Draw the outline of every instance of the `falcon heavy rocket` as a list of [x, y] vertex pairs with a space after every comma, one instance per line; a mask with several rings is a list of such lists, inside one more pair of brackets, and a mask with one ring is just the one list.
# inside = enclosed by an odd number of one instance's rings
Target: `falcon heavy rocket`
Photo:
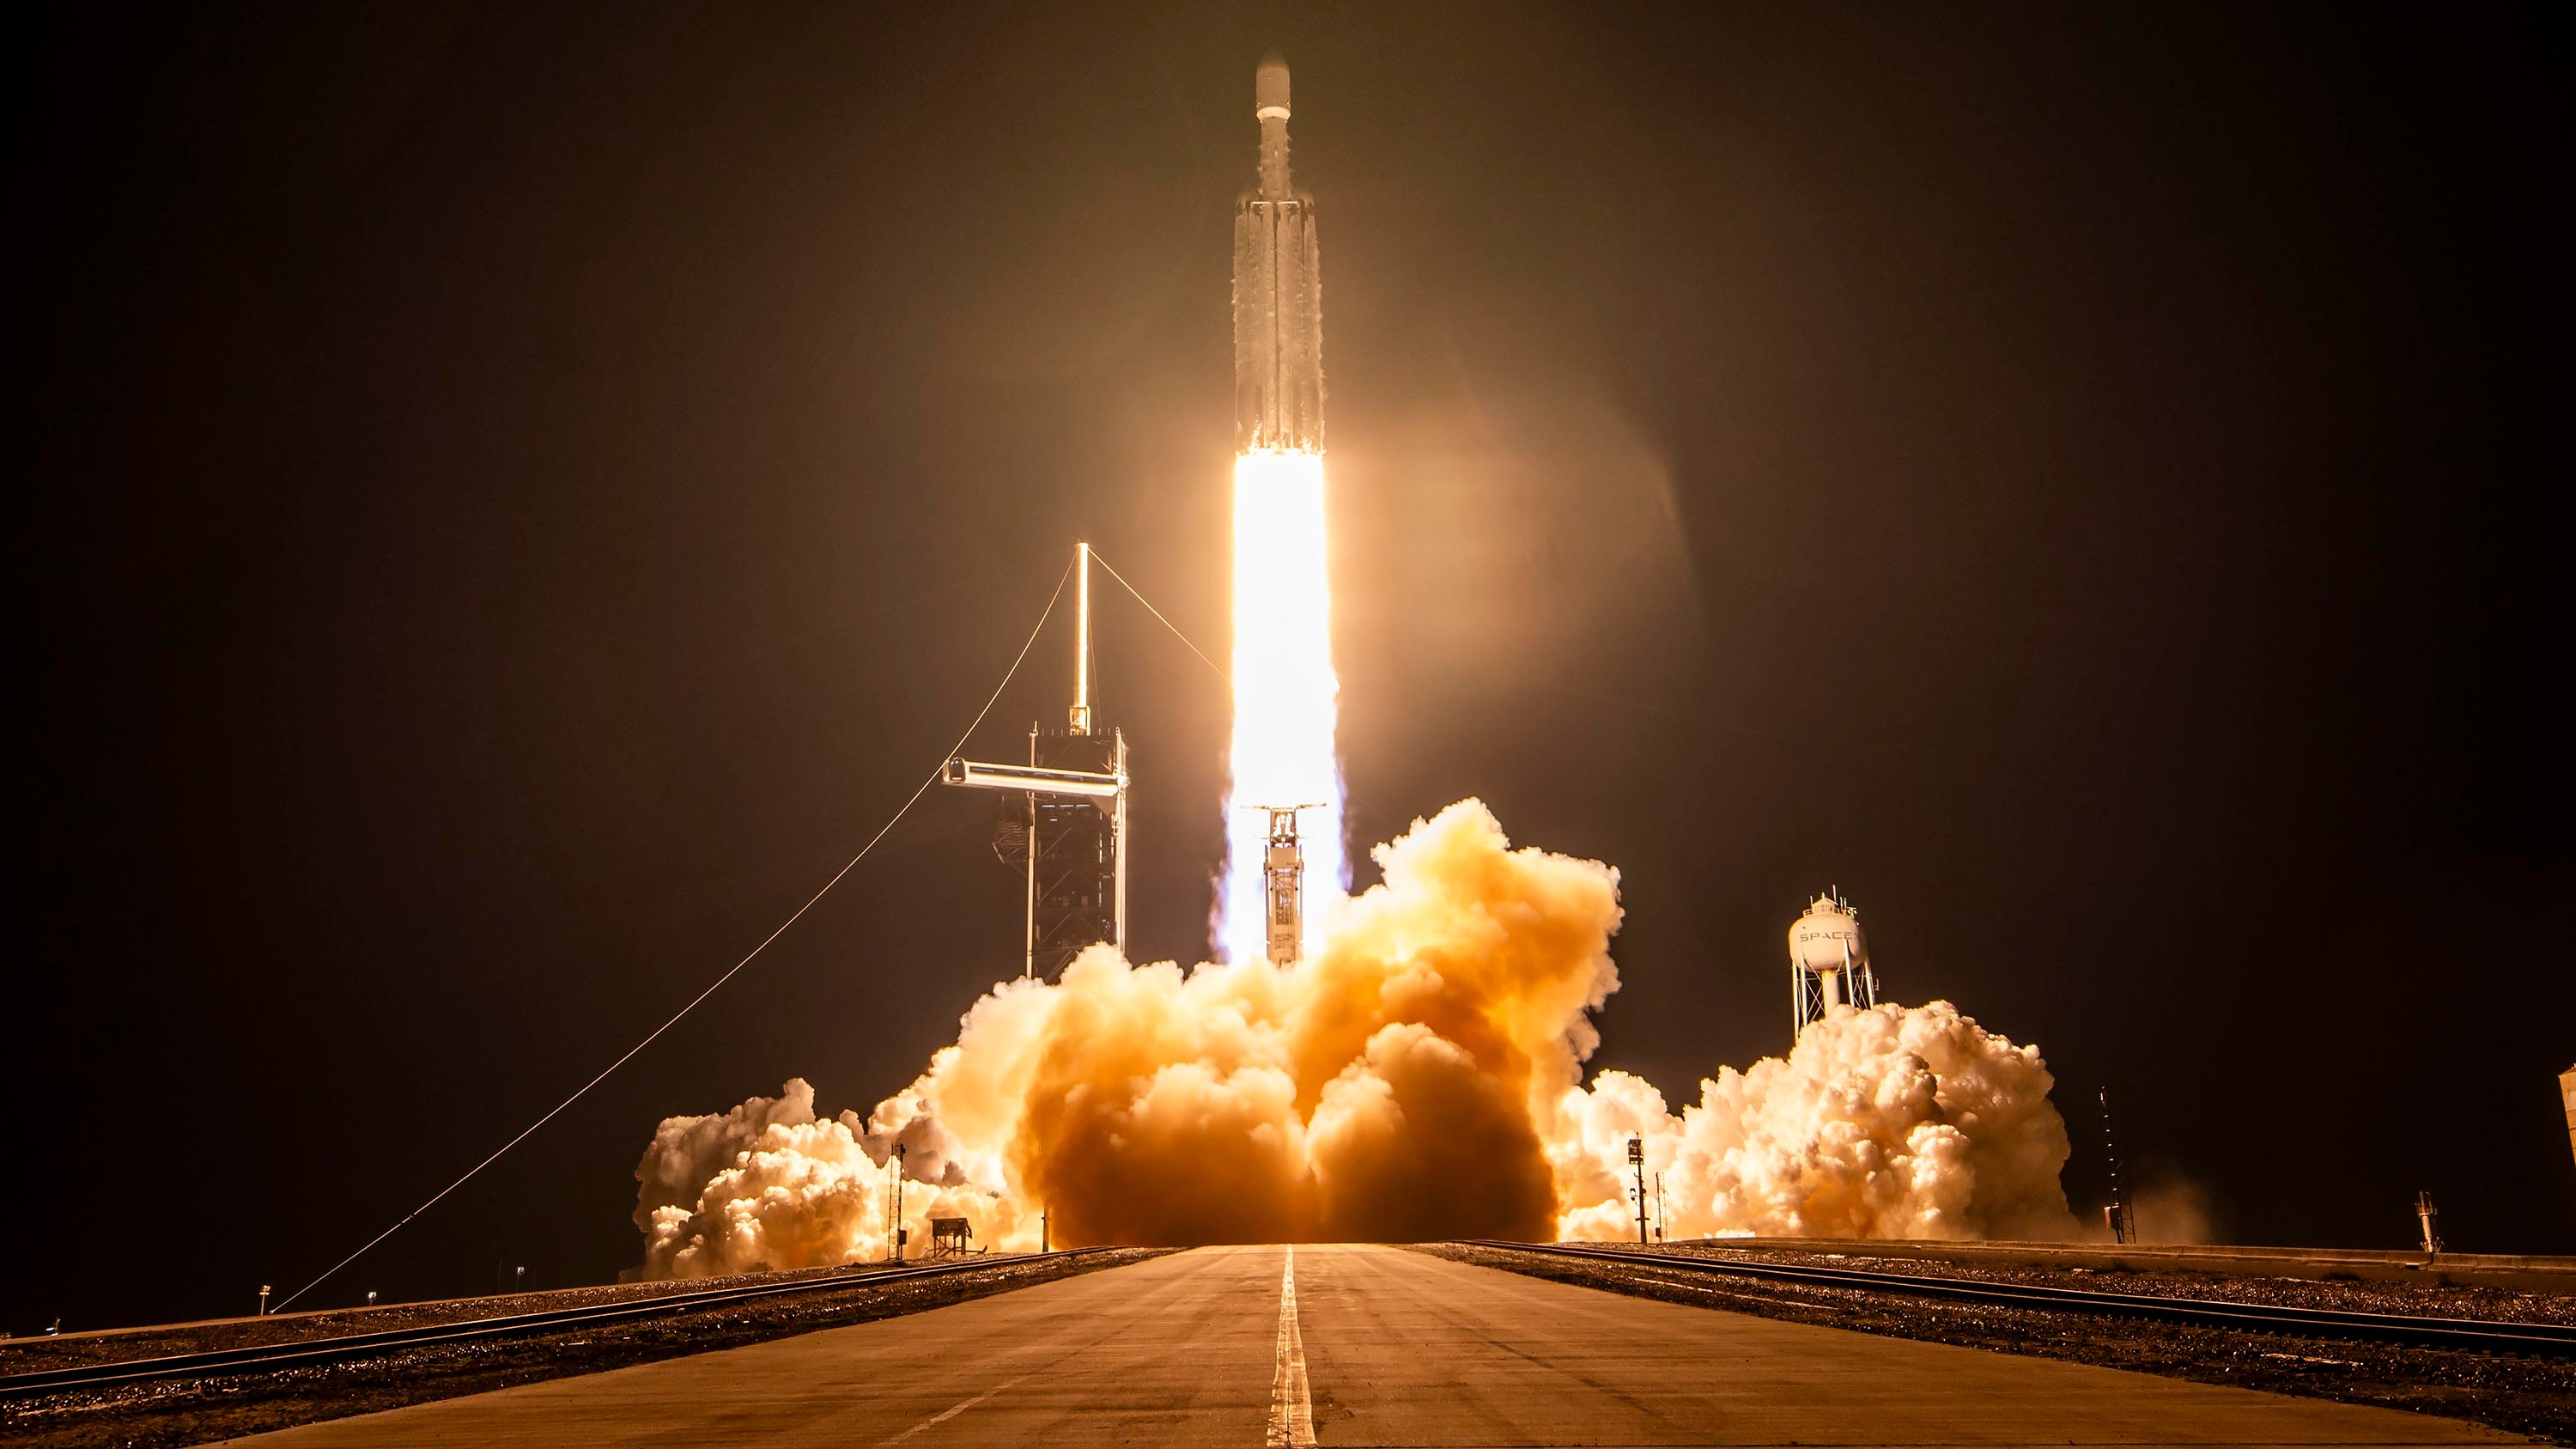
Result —
[[[1317, 906], [1329, 909], [1343, 887], [1341, 784], [1334, 744], [1336, 681], [1332, 670], [1324, 513], [1320, 279], [1312, 200], [1291, 190], [1287, 130], [1290, 113], [1289, 69], [1274, 51], [1256, 70], [1259, 187], [1239, 201], [1234, 230], [1233, 283], [1236, 472], [1234, 736], [1228, 809], [1229, 866], [1218, 913], [1226, 959], [1266, 958], [1283, 965], [1303, 955]], [[1300, 816], [1314, 811], [1312, 840], [1328, 847], [1321, 875], [1310, 881]]]
[[1317, 241], [1311, 199], [1291, 192], [1287, 130], [1290, 113], [1289, 67], [1275, 52], [1265, 58], [1256, 73], [1256, 113], [1259, 124], [1259, 190], [1240, 201], [1234, 231], [1233, 295], [1236, 387], [1236, 451], [1322, 452], [1323, 445], [1320, 290]]

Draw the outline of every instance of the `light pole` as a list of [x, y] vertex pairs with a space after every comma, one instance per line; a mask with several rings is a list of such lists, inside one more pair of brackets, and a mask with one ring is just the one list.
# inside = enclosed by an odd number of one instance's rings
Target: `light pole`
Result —
[[1628, 1145], [1628, 1161], [1636, 1176], [1637, 1220], [1640, 1246], [1648, 1245], [1648, 1211], [1647, 1192], [1644, 1177], [1644, 1151], [1641, 1137], [1632, 1135]]
[[259, 1288], [258, 1316], [265, 1316], [268, 1311], [268, 1300], [273, 1290], [271, 1285], [263, 1283]]
[[903, 1261], [903, 1250], [907, 1235], [902, 1219], [903, 1164], [907, 1149], [899, 1142], [893, 1149], [891, 1156], [893, 1171], [893, 1203], [890, 1240], [892, 1262], [899, 1266]]
[[2115, 1244], [2127, 1244], [2137, 1241], [2134, 1212], [2121, 1177], [2119, 1155], [2105, 1085], [2097, 1094], [2103, 1121], [2105, 1156], [2109, 1172], [2111, 1203], [2105, 1210], [2106, 1224], [2110, 1228]]

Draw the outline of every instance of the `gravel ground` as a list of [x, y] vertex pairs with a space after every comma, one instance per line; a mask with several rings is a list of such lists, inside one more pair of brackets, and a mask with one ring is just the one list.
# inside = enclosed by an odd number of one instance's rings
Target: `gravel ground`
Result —
[[[2246, 1302], [2268, 1305], [2429, 1317], [2463, 1318], [2576, 1326], [2576, 1295], [2542, 1294], [2487, 1287], [2221, 1275], [2199, 1272], [2123, 1272], [2037, 1266], [2012, 1266], [1845, 1254], [1729, 1249], [1722, 1244], [1676, 1243], [1661, 1250], [1681, 1256], [1959, 1278], [1988, 1282]], [[1602, 1245], [1637, 1252], [1633, 1244]]]
[[[2576, 1446], [2576, 1365], [2567, 1360], [2515, 1357], [2125, 1319], [2110, 1333], [2099, 1314], [1952, 1303], [1866, 1290], [1718, 1278], [1688, 1269], [1675, 1272], [1461, 1244], [1441, 1244], [1420, 1249], [1450, 1259], [1623, 1293], [1832, 1327], [2087, 1363], [2211, 1383], [2445, 1415]], [[1812, 1256], [1820, 1264], [2174, 1294], [2188, 1281], [2194, 1296], [2428, 1314], [2436, 1312], [2420, 1294], [2483, 1295], [2498, 1290], [2401, 1288], [2188, 1274], [2085, 1274], [1993, 1268], [1974, 1273], [1950, 1265]], [[2529, 1306], [2523, 1318], [2562, 1322], [2569, 1304]], [[1760, 1261], [1798, 1261], [1810, 1255], [1744, 1254]], [[2460, 1297], [2484, 1315], [2490, 1311], [2483, 1298]], [[2366, 1296], [2327, 1298], [2346, 1289]]]
[[602, 1304], [639, 1301], [718, 1288], [880, 1272], [895, 1265], [869, 1264], [785, 1272], [763, 1272], [712, 1278], [631, 1283], [451, 1299], [116, 1330], [75, 1336], [0, 1338], [0, 1374], [27, 1373], [74, 1366], [328, 1338]]
[[[848, 1286], [636, 1323], [583, 1327], [492, 1342], [427, 1346], [324, 1365], [57, 1394], [0, 1403], [0, 1440], [48, 1449], [164, 1449], [719, 1349], [911, 1313], [1149, 1258], [1159, 1250], [1120, 1249], [1040, 1262], [995, 1264], [983, 1272], [875, 1284], [859, 1273]], [[295, 1319], [212, 1324], [67, 1344], [111, 1342], [103, 1358], [126, 1358], [362, 1331], [640, 1297], [672, 1291], [673, 1285], [621, 1287], [496, 1297]], [[686, 1288], [819, 1275], [761, 1275], [739, 1280], [698, 1280]], [[0, 1355], [0, 1371], [19, 1372], [50, 1366]], [[154, 1342], [146, 1354], [131, 1351], [141, 1338]], [[412, 1310], [438, 1316], [389, 1318]], [[260, 1336], [276, 1326], [300, 1330]]]

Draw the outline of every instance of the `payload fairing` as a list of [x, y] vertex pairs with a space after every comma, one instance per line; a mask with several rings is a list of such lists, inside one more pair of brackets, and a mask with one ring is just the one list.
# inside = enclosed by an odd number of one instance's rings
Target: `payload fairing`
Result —
[[1236, 218], [1233, 279], [1237, 452], [1321, 452], [1324, 446], [1319, 261], [1311, 199], [1291, 192], [1288, 155], [1289, 71], [1275, 52], [1264, 59], [1256, 74], [1256, 113], [1260, 130], [1259, 190], [1240, 201]]

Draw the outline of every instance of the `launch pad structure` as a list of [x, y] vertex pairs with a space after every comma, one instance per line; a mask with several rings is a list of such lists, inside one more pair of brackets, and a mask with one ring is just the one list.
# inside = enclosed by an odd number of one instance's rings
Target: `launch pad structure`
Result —
[[1302, 810], [1326, 808], [1318, 803], [1285, 806], [1249, 805], [1240, 808], [1267, 813], [1268, 832], [1263, 864], [1265, 939], [1265, 957], [1275, 965], [1287, 966], [1297, 960], [1302, 950], [1304, 922], [1303, 856], [1299, 833], [1299, 815]]
[[1031, 725], [1026, 766], [949, 759], [940, 778], [947, 785], [1005, 792], [997, 814], [994, 848], [1001, 861], [1024, 872], [1024, 978], [1053, 977], [1090, 945], [1106, 942], [1125, 952], [1129, 830], [1127, 745], [1121, 730], [1096, 731], [1090, 699], [1090, 546], [1077, 544], [1076, 691], [1062, 730]]

